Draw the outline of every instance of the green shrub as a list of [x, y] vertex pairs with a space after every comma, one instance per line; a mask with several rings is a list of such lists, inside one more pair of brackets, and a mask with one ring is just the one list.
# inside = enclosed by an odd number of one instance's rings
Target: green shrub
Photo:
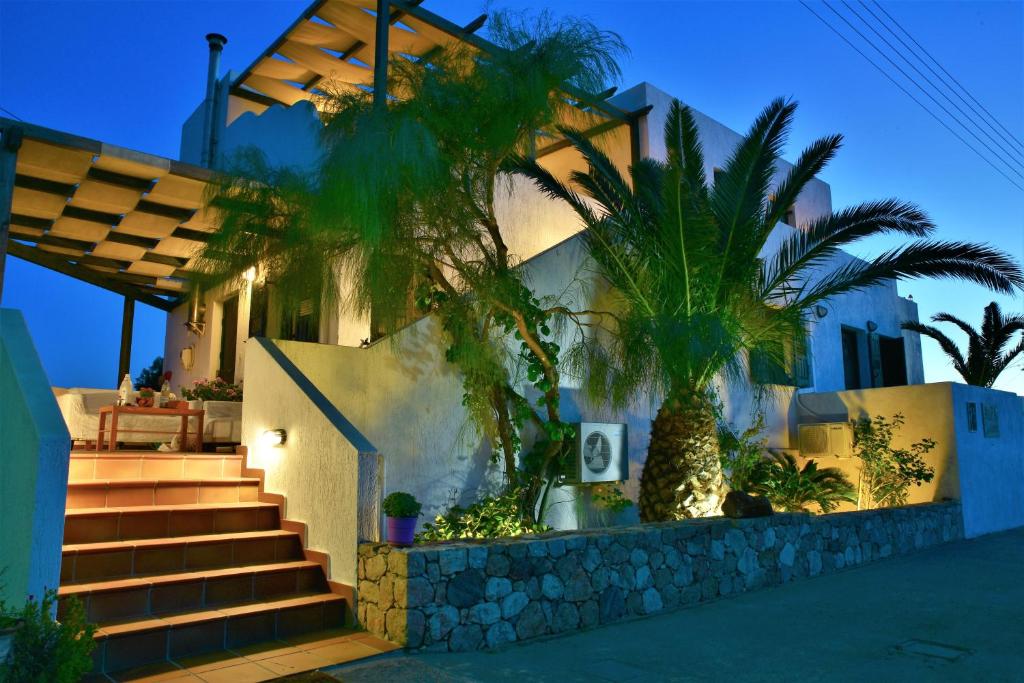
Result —
[[906, 504], [910, 485], [920, 486], [934, 478], [934, 469], [925, 463], [924, 456], [935, 447], [936, 441], [926, 438], [913, 444], [907, 449], [893, 449], [891, 442], [898, 430], [903, 426], [905, 419], [902, 414], [895, 414], [890, 422], [880, 415], [872, 419], [865, 417], [853, 422], [854, 436], [854, 453], [862, 462], [858, 491], [858, 506], [866, 508], [892, 507]]
[[550, 530], [548, 526], [528, 521], [521, 507], [522, 493], [517, 490], [510, 490], [493, 497], [485, 497], [466, 508], [454, 505], [445, 515], [438, 515], [433, 522], [425, 524], [424, 529], [416, 538], [417, 543], [425, 543], [457, 539], [479, 538], [483, 539], [518, 536], [523, 534], [538, 533]]
[[397, 518], [408, 518], [419, 517], [422, 505], [411, 494], [404, 492], [393, 492], [384, 499], [382, 506], [384, 511], [387, 516]]
[[56, 590], [47, 590], [41, 602], [31, 597], [20, 610], [11, 610], [1, 603], [0, 610], [9, 626], [13, 624], [20, 624], [15, 633], [9, 660], [5, 666], [0, 666], [0, 680], [4, 683], [74, 683], [93, 668], [91, 653], [95, 646], [94, 635], [95, 628], [86, 621], [84, 608], [77, 598], [71, 597], [64, 602], [63, 616], [59, 622], [52, 617], [58, 600]]
[[748, 492], [767, 497], [775, 509], [788, 512], [809, 511], [810, 504], [817, 504], [823, 513], [831, 512], [842, 502], [856, 502], [854, 486], [838, 468], [827, 468], [819, 469], [815, 460], [809, 460], [801, 470], [792, 454], [774, 454], [764, 469], [764, 479], [754, 484]]
[[767, 439], [760, 436], [764, 428], [764, 415], [758, 415], [753, 424], [742, 432], [737, 433], [726, 423], [720, 423], [718, 436], [720, 449], [720, 459], [725, 479], [731, 490], [741, 491], [750, 493], [768, 477], [771, 457], [767, 449]]

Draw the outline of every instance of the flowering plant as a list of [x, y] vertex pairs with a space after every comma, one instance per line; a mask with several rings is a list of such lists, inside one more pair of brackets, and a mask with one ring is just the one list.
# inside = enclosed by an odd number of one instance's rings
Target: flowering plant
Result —
[[221, 401], [242, 401], [243, 396], [242, 389], [239, 385], [229, 383], [220, 378], [198, 379], [193, 382], [191, 387], [182, 387], [182, 395], [188, 400]]
[[169, 382], [172, 378], [173, 374], [172, 371], [165, 371], [163, 375], [163, 380]]

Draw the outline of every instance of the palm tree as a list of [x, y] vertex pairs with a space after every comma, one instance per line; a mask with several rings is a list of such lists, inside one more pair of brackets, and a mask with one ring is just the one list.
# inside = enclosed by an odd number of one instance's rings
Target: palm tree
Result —
[[902, 328], [930, 337], [935, 340], [950, 359], [954, 367], [967, 384], [985, 387], [991, 387], [1003, 370], [1009, 366], [1024, 350], [1024, 336], [1014, 348], [1004, 351], [1016, 333], [1024, 330], [1024, 315], [1004, 316], [998, 304], [993, 302], [984, 308], [984, 316], [980, 332], [964, 321], [948, 313], [939, 313], [931, 317], [932, 321], [950, 323], [959, 327], [968, 337], [968, 348], [966, 361], [955, 343], [941, 331], [933, 326], [911, 321], [903, 323]]
[[588, 335], [574, 351], [592, 396], [623, 407], [642, 390], [664, 397], [652, 425], [651, 440], [642, 477], [639, 506], [642, 520], [651, 521], [716, 514], [723, 488], [713, 395], [716, 378], [746, 382], [744, 368], [749, 353], [784, 363], [804, 344], [812, 307], [844, 293], [864, 289], [893, 278], [925, 276], [960, 278], [1006, 292], [1024, 286], [1024, 274], [1011, 257], [987, 245], [915, 239], [869, 260], [834, 261], [841, 248], [863, 238], [891, 233], [919, 239], [933, 233], [934, 225], [918, 207], [894, 199], [872, 202], [821, 216], [786, 235], [774, 252], [765, 254], [766, 243], [804, 188], [840, 148], [841, 136], [828, 136], [809, 145], [778, 187], [771, 181], [797, 105], [778, 99], [760, 114], [712, 185], [705, 176], [705, 161], [692, 111], [675, 101], [665, 123], [666, 161], [641, 159], [623, 176], [606, 155], [578, 131], [562, 130], [588, 163], [588, 172], [574, 172], [566, 185], [528, 157], [514, 159], [516, 170], [531, 178], [543, 191], [570, 204], [588, 227], [583, 234], [599, 271], [612, 287], [619, 309], [599, 333]]
[[750, 487], [750, 492], [767, 497], [775, 509], [788, 512], [808, 511], [810, 504], [817, 504], [823, 514], [833, 511], [843, 502], [856, 503], [855, 487], [840, 469], [829, 467], [819, 469], [817, 461], [809, 460], [800, 469], [794, 456], [787, 453], [773, 453], [770, 460], [765, 460], [760, 472], [759, 480]]

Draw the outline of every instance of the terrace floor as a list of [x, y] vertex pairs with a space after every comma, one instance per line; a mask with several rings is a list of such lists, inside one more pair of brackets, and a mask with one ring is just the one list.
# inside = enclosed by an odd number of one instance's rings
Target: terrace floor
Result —
[[463, 683], [470, 681], [624, 681], [988, 681], [1020, 681], [1024, 660], [1024, 528], [952, 544], [830, 575], [736, 596], [662, 615], [514, 646], [492, 653], [393, 655], [367, 662], [325, 670], [346, 683], [374, 682]]

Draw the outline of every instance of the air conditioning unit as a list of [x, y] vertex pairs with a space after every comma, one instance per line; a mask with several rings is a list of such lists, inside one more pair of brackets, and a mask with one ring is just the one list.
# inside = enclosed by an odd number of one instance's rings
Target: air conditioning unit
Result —
[[597, 423], [579, 423], [575, 425], [574, 457], [568, 465], [565, 479], [566, 483], [587, 484], [628, 480], [627, 426], [623, 424]]
[[800, 455], [807, 458], [828, 456], [844, 458], [853, 456], [853, 432], [852, 425], [848, 422], [835, 422], [833, 423], [824, 423], [802, 424], [798, 426], [798, 433]]

